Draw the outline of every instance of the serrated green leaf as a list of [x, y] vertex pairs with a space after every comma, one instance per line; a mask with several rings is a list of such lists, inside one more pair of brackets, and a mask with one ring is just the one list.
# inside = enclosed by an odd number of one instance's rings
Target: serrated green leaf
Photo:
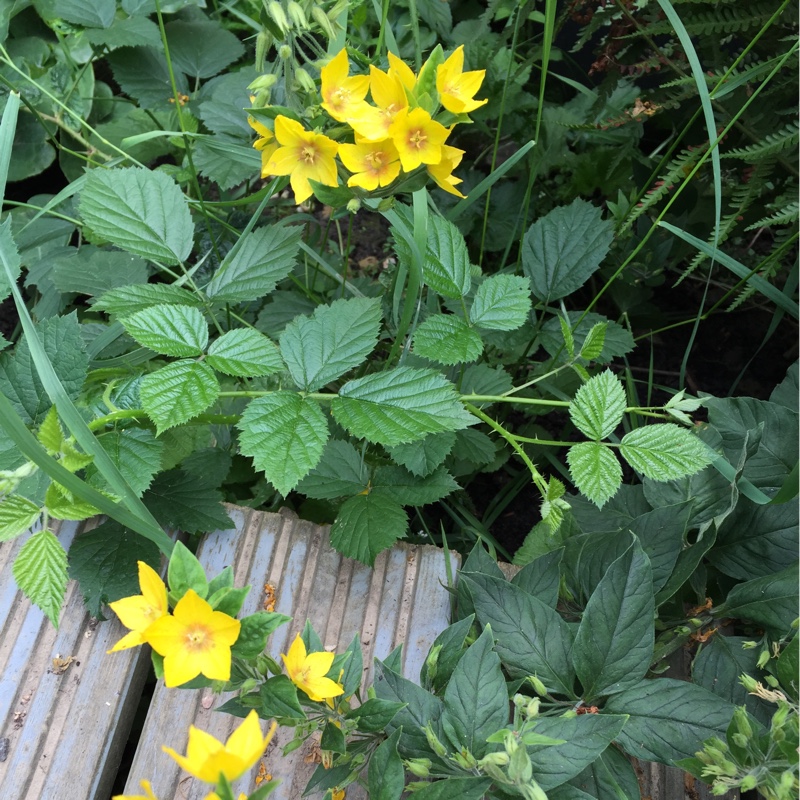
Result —
[[40, 0], [37, 10], [46, 18], [62, 18], [67, 21], [75, 24], [95, 28], [108, 28], [114, 19], [116, 5], [114, 0]]
[[423, 281], [437, 293], [445, 297], [456, 299], [468, 294], [471, 284], [471, 272], [469, 256], [464, 238], [456, 226], [439, 215], [428, 215], [428, 231], [427, 250], [423, 270]]
[[622, 471], [620, 463], [610, 448], [600, 442], [583, 442], [568, 448], [567, 459], [573, 481], [580, 492], [601, 508], [617, 491], [622, 481]]
[[287, 277], [294, 265], [302, 234], [302, 227], [260, 227], [240, 239], [236, 247], [228, 253], [206, 289], [207, 294], [217, 302], [236, 302], [256, 300], [270, 293], [280, 281]]
[[484, 432], [470, 428], [457, 432], [455, 444], [452, 450], [453, 458], [466, 461], [481, 466], [492, 462], [497, 454], [497, 447], [490, 437]]
[[344, 556], [358, 560], [367, 565], [372, 566], [377, 555], [382, 551], [392, 546], [395, 541], [404, 537], [407, 530], [407, 520], [406, 513], [399, 504], [387, 497], [374, 494], [361, 494], [346, 500], [330, 530], [330, 544]]
[[601, 355], [604, 346], [606, 333], [608, 326], [608, 322], [597, 322], [589, 331], [584, 341], [580, 351], [580, 357], [588, 361], [592, 361], [596, 359]]
[[41, 424], [37, 433], [37, 438], [40, 442], [50, 454], [60, 453], [64, 439], [63, 431], [61, 427], [56, 409], [53, 405], [50, 409]]
[[[155, 437], [151, 431], [146, 429], [130, 428], [101, 434], [98, 438], [99, 442], [112, 459], [135, 494], [140, 497], [151, 484], [154, 476], [161, 468], [161, 459], [164, 448], [163, 442]], [[87, 483], [107, 492], [112, 490], [94, 466], [87, 470], [86, 477]]]
[[530, 287], [529, 282], [525, 277], [510, 275], [495, 275], [484, 280], [477, 289], [470, 313], [470, 319], [473, 324], [486, 329], [505, 331], [515, 330], [524, 324], [528, 317], [531, 306]]
[[[113, 52], [107, 58], [115, 79], [124, 93], [138, 100], [141, 107], [147, 109], [170, 110], [170, 101], [174, 96], [169, 69], [163, 52], [151, 47], [124, 47]], [[182, 94], [188, 94], [189, 85], [185, 75], [180, 70], [173, 70], [177, 91]]]
[[483, 342], [479, 334], [474, 330], [459, 315], [433, 314], [417, 327], [413, 341], [414, 352], [418, 355], [441, 364], [452, 365], [476, 360], [483, 351]]
[[459, 486], [447, 470], [443, 467], [438, 468], [426, 477], [415, 476], [402, 467], [394, 466], [383, 466], [377, 468], [372, 479], [372, 491], [390, 498], [402, 505], [415, 506], [420, 506], [435, 502], [457, 490]]
[[572, 331], [568, 320], [563, 316], [559, 314], [558, 319], [562, 336], [567, 353], [570, 359], [574, 358], [575, 345]]
[[69, 551], [69, 577], [78, 580], [86, 608], [94, 619], [104, 619], [101, 606], [122, 598], [140, 594], [137, 561], [143, 561], [157, 571], [160, 566], [160, 554], [156, 545], [112, 520], [107, 520], [91, 531], [83, 533], [74, 540]]
[[296, 490], [314, 499], [332, 499], [360, 494], [367, 488], [369, 477], [369, 469], [363, 462], [360, 454], [352, 444], [339, 440], [331, 439], [326, 443], [318, 464], [301, 480]]
[[[195, 137], [193, 155], [193, 163], [200, 174], [219, 185], [221, 189], [228, 190], [244, 182], [260, 171], [261, 159], [260, 153], [249, 145], [243, 144], [243, 140], [237, 136], [218, 134]], [[201, 108], [208, 107], [209, 103], [202, 103]]]
[[239, 442], [242, 454], [253, 457], [255, 468], [264, 471], [266, 477], [285, 497], [318, 462], [329, 434], [326, 419], [316, 402], [304, 398], [294, 392], [280, 391], [254, 400], [247, 406], [238, 425], [240, 432]]
[[663, 481], [674, 480], [698, 472], [714, 460], [715, 454], [696, 436], [689, 431], [674, 424], [655, 424], [636, 429], [625, 435], [622, 440], [620, 449], [622, 455], [633, 469], [654, 480]]
[[[493, 395], [501, 395], [511, 390], [513, 386], [512, 378], [501, 365], [491, 366], [484, 363], [468, 365], [461, 376], [460, 386], [462, 394]], [[482, 409], [493, 404], [488, 401], [482, 401], [475, 404]]]
[[381, 304], [378, 298], [353, 298], [336, 300], [329, 306], [319, 306], [311, 317], [299, 317], [286, 326], [280, 338], [281, 353], [296, 384], [307, 391], [314, 391], [324, 386], [363, 362], [376, 345], [381, 322]]
[[399, 367], [348, 382], [340, 390], [332, 405], [332, 412], [336, 420], [355, 436], [373, 442], [391, 446], [423, 438], [427, 434], [467, 427], [475, 420], [462, 406], [455, 391], [455, 387], [440, 374], [432, 370]]
[[124, 328], [139, 344], [161, 354], [182, 358], [202, 355], [208, 341], [208, 327], [200, 311], [195, 307], [171, 304], [159, 304], [125, 317], [121, 321]]
[[202, 302], [199, 297], [187, 290], [177, 286], [164, 284], [144, 284], [122, 287], [106, 292], [93, 302], [93, 308], [105, 311], [110, 315], [121, 316], [128, 316], [149, 308], [156, 304], [177, 304], [198, 307], [202, 307]]
[[388, 449], [392, 459], [415, 475], [422, 476], [428, 475], [436, 469], [445, 459], [450, 452], [456, 440], [456, 434], [450, 431], [430, 435], [413, 443], [397, 445]]
[[626, 406], [626, 397], [621, 382], [609, 369], [592, 378], [579, 388], [569, 407], [570, 418], [577, 428], [589, 438], [599, 440], [606, 438], [618, 427], [622, 420]]
[[148, 18], [142, 16], [115, 19], [107, 29], [93, 29], [84, 31], [84, 37], [93, 45], [107, 47], [109, 51], [120, 47], [127, 47], [138, 46], [154, 48], [161, 48], [160, 32], [157, 25]]
[[[572, 331], [576, 348], [580, 351], [591, 329], [599, 323], [605, 322], [607, 326], [601, 353], [592, 360], [598, 363], [607, 363], [630, 352], [634, 347], [633, 335], [626, 328], [597, 314], [578, 311], [569, 311], [566, 316]], [[539, 342], [552, 357], [561, 352], [561, 359], [565, 360], [560, 320], [555, 318], [549, 318], [542, 327]]]
[[98, 296], [119, 287], [146, 284], [148, 277], [148, 272], [145, 262], [140, 258], [125, 252], [114, 250], [104, 250], [90, 246], [85, 246], [68, 257], [55, 259], [49, 278], [61, 293], [77, 293], [93, 296]]
[[81, 521], [100, 513], [98, 509], [91, 504], [76, 497], [58, 484], [51, 482], [46, 491], [44, 500], [47, 511], [52, 518], [63, 520]]
[[610, 220], [603, 220], [600, 209], [581, 199], [576, 199], [570, 205], [556, 208], [532, 224], [525, 236], [522, 251], [522, 262], [523, 270], [530, 280], [534, 295], [545, 303], [567, 296], [581, 287], [597, 269], [608, 251], [612, 241], [614, 226]]
[[89, 172], [81, 195], [80, 210], [82, 217], [95, 233], [124, 250], [170, 266], [184, 261], [191, 252], [194, 230], [186, 198], [176, 183], [163, 172], [132, 167], [128, 168], [95, 169]]
[[235, 526], [222, 505], [222, 494], [213, 481], [180, 469], [175, 469], [159, 474], [143, 497], [145, 504], [163, 526], [191, 533], [231, 529]]
[[216, 400], [220, 390], [219, 384], [211, 368], [204, 363], [190, 360], [181, 360], [170, 364], [144, 376], [140, 385], [140, 396], [143, 409], [155, 423], [159, 434], [167, 429], [186, 422], [205, 410]]
[[170, 56], [176, 69], [195, 79], [208, 78], [215, 75], [244, 54], [244, 47], [236, 36], [217, 22], [202, 19], [189, 21], [176, 20], [168, 23], [165, 28], [169, 45]]
[[254, 329], [240, 328], [226, 332], [211, 344], [206, 361], [211, 367], [228, 375], [246, 377], [255, 377], [268, 375], [282, 370], [284, 365], [277, 347], [270, 339]]
[[36, 521], [41, 513], [41, 509], [38, 505], [19, 495], [12, 495], [4, 498], [0, 503], [0, 542], [12, 539], [29, 529]]
[[59, 613], [66, 593], [67, 577], [67, 554], [57, 538], [47, 529], [32, 535], [22, 547], [17, 555], [12, 568], [12, 574], [20, 590], [36, 605], [43, 611], [57, 629]]

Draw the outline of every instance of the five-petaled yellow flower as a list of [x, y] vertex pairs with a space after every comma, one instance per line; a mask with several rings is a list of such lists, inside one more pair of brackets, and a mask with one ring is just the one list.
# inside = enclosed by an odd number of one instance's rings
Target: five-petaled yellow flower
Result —
[[338, 186], [338, 181], [336, 165], [334, 159], [338, 149], [338, 144], [328, 137], [304, 129], [300, 123], [284, 116], [280, 115], [275, 118], [275, 137], [281, 146], [274, 152], [262, 171], [262, 175], [290, 175], [290, 180], [297, 204], [302, 203], [312, 195], [313, 191], [309, 182], [309, 178], [328, 186]]
[[370, 85], [372, 98], [378, 106], [372, 106], [365, 102], [355, 107], [347, 122], [360, 137], [374, 141], [386, 139], [389, 135], [389, 129], [397, 113], [402, 109], [408, 107], [408, 101], [404, 87], [399, 77], [370, 66]]
[[195, 777], [207, 783], [216, 784], [222, 775], [229, 781], [234, 781], [254, 766], [267, 747], [274, 733], [276, 725], [274, 721], [267, 735], [263, 736], [256, 711], [252, 710], [241, 725], [235, 730], [224, 744], [205, 731], [190, 726], [186, 757], [182, 756], [170, 747], [163, 746], [162, 750], [168, 754], [186, 771]]
[[128, 597], [109, 603], [109, 605], [125, 627], [129, 628], [131, 632], [118, 641], [109, 652], [114, 652], [144, 644], [143, 634], [154, 622], [168, 614], [167, 589], [159, 575], [146, 563], [138, 561], [139, 583], [142, 594]]
[[176, 605], [173, 616], [164, 616], [154, 622], [144, 633], [143, 637], [164, 659], [164, 671], [165, 685], [170, 688], [184, 684], [201, 674], [212, 680], [229, 680], [231, 667], [231, 647], [237, 640], [242, 625], [239, 621], [222, 612], [216, 611], [191, 588]]
[[447, 110], [458, 114], [471, 112], [486, 104], [489, 100], [475, 100], [474, 96], [479, 89], [485, 75], [485, 70], [463, 72], [464, 54], [464, 48], [462, 44], [437, 68], [436, 87], [442, 104]]
[[142, 795], [117, 795], [112, 798], [112, 800], [157, 800], [156, 796], [153, 794], [150, 782], [147, 780], [141, 780], [140, 784], [146, 794]]
[[266, 177], [264, 170], [272, 155], [277, 148], [277, 144], [273, 132], [262, 123], [252, 117], [248, 116], [248, 124], [260, 135], [253, 144], [253, 147], [261, 152], [262, 177]]
[[370, 80], [368, 76], [349, 76], [349, 60], [344, 48], [320, 71], [321, 77], [321, 92], [323, 100], [321, 105], [330, 115], [334, 119], [341, 122], [347, 121], [353, 107], [363, 102], [369, 88]]
[[398, 151], [403, 170], [408, 173], [422, 164], [438, 164], [442, 157], [442, 147], [449, 133], [445, 127], [431, 118], [430, 114], [422, 108], [416, 108], [412, 110], [404, 109], [399, 111], [389, 129], [391, 137]]
[[342, 686], [326, 676], [332, 665], [336, 654], [328, 652], [317, 652], [307, 653], [306, 647], [299, 633], [289, 649], [288, 654], [281, 654], [288, 676], [294, 684], [305, 692], [311, 701], [321, 701], [341, 695], [344, 691]]
[[393, 53], [389, 52], [388, 55], [389, 68], [388, 73], [391, 76], [396, 76], [400, 81], [406, 90], [412, 93], [416, 85], [417, 78], [409, 66]]
[[453, 170], [458, 166], [462, 159], [465, 151], [459, 149], [445, 144], [442, 147], [442, 158], [439, 164], [427, 166], [428, 174], [432, 177], [436, 184], [446, 192], [461, 198], [466, 197], [455, 187], [462, 182], [462, 179], [457, 177], [452, 174]]
[[348, 180], [347, 185], [360, 187], [369, 191], [373, 191], [379, 187], [388, 186], [397, 178], [400, 172], [400, 164], [397, 150], [391, 140], [372, 142], [357, 139], [357, 144], [341, 144], [339, 148], [339, 155], [342, 162], [349, 171], [354, 173]]

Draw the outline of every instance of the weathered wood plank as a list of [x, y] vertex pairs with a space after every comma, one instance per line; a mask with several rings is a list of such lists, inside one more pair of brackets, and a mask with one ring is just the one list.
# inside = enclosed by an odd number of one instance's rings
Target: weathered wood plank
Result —
[[[234, 567], [236, 585], [253, 585], [242, 614], [252, 613], [263, 605], [265, 582], [275, 591], [275, 610], [293, 617], [292, 623], [277, 630], [268, 643], [269, 654], [278, 660], [309, 617], [327, 649], [342, 651], [360, 633], [367, 681], [371, 677], [373, 657], [384, 658], [396, 645], [405, 642], [403, 673], [415, 681], [433, 640], [449, 622], [449, 596], [443, 586], [446, 582], [445, 553], [435, 547], [399, 545], [379, 556], [373, 569], [341, 557], [328, 544], [328, 530], [296, 519], [294, 515], [259, 513], [233, 507], [229, 509], [237, 531], [220, 531], [205, 538], [197, 554], [210, 575], [229, 564]], [[208, 691], [166, 690], [159, 681], [126, 786], [126, 793], [135, 793], [142, 778], [151, 780], [155, 794], [164, 800], [201, 800], [210, 788], [186, 775], [159, 749], [165, 743], [184, 753], [190, 723], [210, 732], [221, 741], [227, 738], [239, 721], [212, 711], [228, 698], [214, 696]], [[279, 750], [291, 737], [281, 730], [272, 743], [264, 761], [269, 772], [285, 781], [272, 796], [276, 800], [297, 800], [316, 764], [313, 742], [283, 759]], [[236, 791], [252, 792], [258, 765], [234, 786]], [[362, 796], [354, 787], [348, 791], [348, 800], [356, 800]], [[458, 567], [457, 556], [452, 555], [453, 572]]]
[[[108, 800], [133, 717], [147, 673], [149, 657], [138, 649], [123, 652], [110, 670], [105, 652], [127, 631], [116, 621], [98, 626], [87, 614], [76, 582], [70, 582], [58, 631], [18, 590], [11, 571], [14, 559], [25, 540], [24, 536], [0, 546], [0, 740], [6, 740], [7, 756], [0, 764], [0, 797], [23, 800], [46, 800], [62, 796], [67, 786], [69, 796], [78, 800]], [[78, 523], [64, 522], [56, 534], [67, 549], [80, 529]], [[53, 658], [74, 659], [61, 671], [53, 668]]]

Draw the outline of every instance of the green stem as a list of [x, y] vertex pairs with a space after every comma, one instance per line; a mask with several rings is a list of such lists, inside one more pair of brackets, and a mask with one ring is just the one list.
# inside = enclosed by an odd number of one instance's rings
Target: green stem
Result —
[[534, 398], [527, 398], [511, 397], [503, 395], [496, 396], [492, 395], [465, 394], [467, 395], [461, 395], [461, 400], [466, 403], [473, 402], [502, 402], [519, 404], [536, 405], [547, 407], [570, 407], [570, 401], [549, 400]]

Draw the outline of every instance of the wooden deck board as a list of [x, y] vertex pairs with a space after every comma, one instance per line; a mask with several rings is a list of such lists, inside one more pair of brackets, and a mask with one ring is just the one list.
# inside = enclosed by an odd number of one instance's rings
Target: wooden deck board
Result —
[[[295, 519], [294, 515], [259, 513], [231, 507], [230, 512], [240, 536], [229, 530], [208, 535], [197, 552], [208, 573], [214, 574], [227, 564], [234, 566], [236, 585], [253, 585], [242, 612], [251, 614], [264, 603], [263, 585], [268, 582], [275, 589], [275, 610], [293, 617], [292, 622], [275, 632], [268, 643], [268, 653], [277, 660], [309, 617], [327, 649], [342, 651], [358, 632], [361, 636], [366, 680], [371, 676], [373, 655], [383, 658], [398, 644], [405, 641], [403, 671], [408, 678], [417, 679], [425, 656], [438, 633], [447, 625], [449, 611], [444, 552], [435, 548], [398, 545], [377, 558], [374, 570], [339, 556], [328, 544], [327, 529]], [[228, 696], [216, 697], [206, 690], [187, 691], [167, 690], [159, 681], [126, 786], [127, 794], [136, 791], [142, 778], [151, 780], [155, 794], [165, 800], [202, 800], [210, 787], [186, 775], [159, 749], [165, 743], [184, 753], [189, 724], [194, 724], [224, 741], [239, 721], [214, 711]], [[265, 758], [266, 769], [284, 782], [272, 796], [275, 800], [294, 800], [300, 796], [315, 765], [313, 743], [283, 758], [278, 751], [289, 739], [288, 731], [279, 731]], [[258, 766], [234, 785], [235, 790], [247, 792], [254, 790]], [[354, 787], [348, 791], [348, 800], [363, 797]]]

